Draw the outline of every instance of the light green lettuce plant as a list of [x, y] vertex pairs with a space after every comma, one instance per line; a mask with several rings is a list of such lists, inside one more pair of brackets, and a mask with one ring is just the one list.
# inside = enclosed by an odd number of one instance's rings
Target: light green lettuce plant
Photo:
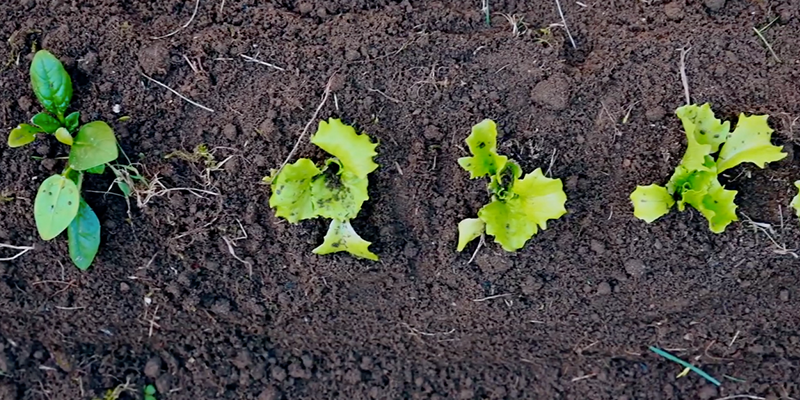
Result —
[[678, 108], [676, 114], [681, 121], [687, 137], [687, 150], [665, 188], [657, 185], [639, 186], [630, 196], [636, 217], [650, 223], [669, 212], [673, 205], [677, 204], [678, 210], [683, 211], [687, 204], [699, 211], [708, 221], [709, 229], [715, 233], [722, 233], [731, 222], [738, 220], [734, 198], [738, 192], [726, 189], [719, 181], [719, 174], [742, 163], [750, 162], [763, 169], [766, 163], [783, 159], [787, 154], [782, 152], [782, 148], [770, 143], [772, 131], [767, 122], [769, 115], [746, 116], [742, 113], [734, 130], [730, 131], [730, 122], [722, 122], [715, 117], [707, 102], [702, 106], [688, 105]]
[[561, 179], [546, 178], [540, 168], [522, 177], [522, 169], [517, 163], [497, 153], [497, 133], [495, 121], [487, 119], [473, 127], [470, 136], [465, 140], [473, 156], [460, 158], [457, 163], [470, 174], [471, 179], [489, 176], [488, 191], [492, 201], [478, 211], [478, 218], [462, 220], [458, 225], [459, 236], [457, 250], [462, 251], [470, 241], [486, 233], [494, 237], [504, 250], [512, 252], [522, 247], [538, 230], [547, 228], [547, 220], [559, 218], [566, 213], [565, 204], [567, 197], [563, 190]]
[[322, 244], [312, 251], [317, 254], [326, 254], [343, 251], [348, 252], [355, 256], [375, 260], [379, 258], [367, 248], [371, 243], [361, 238], [354, 230], [350, 222], [359, 212], [364, 201], [368, 200], [368, 174], [379, 167], [372, 159], [377, 155], [375, 150], [377, 146], [366, 134], [357, 134], [354, 128], [344, 124], [339, 119], [330, 119], [326, 122], [321, 120], [317, 132], [311, 137], [311, 142], [333, 156], [319, 166], [307, 158], [303, 158], [292, 164], [286, 165], [275, 177], [266, 177], [265, 181], [271, 181], [272, 194], [269, 203], [276, 215], [294, 223], [307, 219], [322, 217], [331, 219], [330, 226]]

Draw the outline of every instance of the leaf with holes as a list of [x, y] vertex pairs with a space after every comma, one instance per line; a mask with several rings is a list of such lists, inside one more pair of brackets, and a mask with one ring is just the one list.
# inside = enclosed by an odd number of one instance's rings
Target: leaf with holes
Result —
[[368, 249], [371, 243], [363, 239], [357, 234], [348, 220], [341, 221], [337, 219], [332, 219], [328, 231], [324, 238], [324, 242], [312, 251], [316, 254], [324, 255], [332, 253], [345, 251], [357, 257], [364, 258], [375, 261], [379, 258]]
[[113, 130], [105, 122], [99, 121], [94, 121], [80, 127], [78, 133], [74, 138], [69, 157], [69, 161], [71, 168], [80, 171], [87, 170], [112, 161], [118, 157], [118, 152], [116, 139]]
[[495, 121], [487, 119], [473, 126], [471, 134], [465, 140], [473, 156], [459, 158], [458, 162], [461, 167], [470, 173], [470, 178], [473, 179], [483, 177], [487, 175], [493, 176], [503, 169], [508, 159], [508, 157], [497, 154], [497, 131]]
[[45, 180], [40, 186], [37, 193], [34, 204], [34, 216], [38, 232], [43, 240], [49, 240], [57, 236], [67, 228], [75, 217], [78, 211], [80, 198], [79, 190], [75, 183], [68, 179], [60, 175], [54, 175]]
[[98, 251], [100, 243], [100, 231], [101, 231], [99, 219], [89, 205], [81, 197], [78, 211], [68, 228], [68, 241], [70, 258], [77, 267], [82, 270], [87, 270], [92, 263]]
[[18, 147], [24, 146], [32, 142], [36, 139], [36, 134], [42, 131], [39, 128], [31, 125], [25, 124], [20, 124], [10, 132], [8, 139], [8, 145], [13, 148]]

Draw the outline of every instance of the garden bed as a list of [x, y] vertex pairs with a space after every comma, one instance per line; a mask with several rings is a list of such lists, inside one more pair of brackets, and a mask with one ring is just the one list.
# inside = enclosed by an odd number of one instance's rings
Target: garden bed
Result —
[[[12, 262], [0, 262], [0, 399], [90, 399], [129, 380], [138, 395], [147, 382], [159, 387], [158, 399], [439, 398], [709, 399], [744, 393], [765, 398], [800, 398], [800, 289], [800, 262], [790, 251], [800, 245], [800, 225], [788, 206], [800, 173], [797, 160], [800, 108], [800, 9], [794, 1], [599, 1], [561, 2], [576, 48], [561, 27], [539, 30], [562, 21], [554, 2], [492, 1], [492, 27], [485, 26], [479, 0], [467, 5], [460, 1], [200, 1], [194, 17], [195, 1], [27, 1], [0, 5], [0, 59], [9, 61], [0, 74], [0, 121], [6, 132], [39, 111], [27, 76], [34, 46], [48, 49], [63, 60], [75, 84], [75, 106], [86, 120], [108, 120], [128, 157], [166, 188], [193, 188], [159, 193], [140, 208], [107, 191], [113, 176], [94, 177], [83, 186], [103, 228], [103, 241], [92, 269], [83, 273], [69, 263], [66, 240], [41, 241], [36, 232], [31, 203], [41, 180], [62, 170], [65, 148], [53, 139], [15, 150], [0, 145], [0, 242], [36, 248]], [[790, 156], [761, 170], [749, 164], [724, 173], [728, 188], [738, 190], [739, 221], [717, 236], [697, 211], [674, 212], [649, 225], [633, 217], [629, 196], [638, 184], [665, 183], [685, 150], [685, 136], [673, 111], [685, 102], [679, 70], [681, 48], [690, 48], [685, 65], [693, 102], [711, 102], [718, 117], [733, 121], [740, 112], [772, 115], [773, 138]], [[292, 225], [275, 217], [268, 204], [269, 187], [260, 181], [285, 160], [309, 120], [339, 117], [378, 140], [378, 169], [370, 175], [370, 198], [353, 224], [381, 261], [311, 254], [328, 229], [323, 219]], [[514, 254], [488, 242], [468, 265], [476, 244], [457, 254], [457, 224], [487, 202], [484, 181], [471, 181], [458, 164], [470, 127], [486, 117], [498, 122], [501, 152], [517, 160], [526, 172], [539, 167], [564, 180], [568, 212]], [[651, 344], [668, 350], [723, 381], [718, 389], [694, 373], [677, 379], [681, 367], [647, 350]], [[205, 143], [222, 166], [217, 171], [173, 152], [190, 152]], [[325, 154], [305, 141], [296, 156], [322, 160]], [[528, 31], [516, 37], [502, 13], [521, 20]], [[212, 112], [183, 100], [142, 75], [161, 82]], [[754, 31], [778, 18], [763, 34], [774, 50], [774, 57]], [[747, 219], [772, 225], [771, 238]], [[327, 86], [331, 94], [314, 118]]]

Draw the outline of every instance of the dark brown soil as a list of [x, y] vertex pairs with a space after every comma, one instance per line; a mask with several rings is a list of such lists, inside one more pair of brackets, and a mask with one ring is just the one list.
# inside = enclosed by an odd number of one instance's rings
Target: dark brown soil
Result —
[[[775, 143], [784, 145], [791, 156], [762, 170], [750, 165], [731, 171], [728, 185], [739, 192], [740, 215], [773, 225], [775, 241], [791, 250], [800, 245], [800, 226], [787, 207], [800, 174], [797, 157], [800, 129], [800, 6], [795, 0], [568, 1], [561, 1], [578, 49], [573, 49], [563, 29], [539, 30], [561, 21], [553, 1], [492, 0], [493, 27], [485, 27], [479, 1], [257, 0], [201, 1], [193, 22], [173, 36], [155, 40], [188, 22], [196, 2], [189, 0], [12, 0], [0, 5], [0, 60], [9, 62], [0, 74], [0, 121], [5, 132], [39, 111], [27, 80], [32, 45], [43, 46], [63, 59], [75, 82], [75, 106], [85, 118], [112, 121], [126, 154], [167, 187], [202, 188], [219, 196], [172, 191], [126, 213], [126, 201], [114, 195], [86, 194], [104, 226], [103, 243], [93, 268], [84, 274], [69, 264], [65, 238], [43, 243], [36, 234], [31, 203], [40, 181], [61, 169], [64, 150], [54, 140], [15, 150], [0, 145], [0, 192], [13, 200], [0, 203], [0, 242], [37, 247], [13, 262], [0, 263], [0, 399], [89, 399], [130, 379], [139, 398], [143, 384], [156, 383], [160, 399], [440, 398], [635, 399], [707, 399], [743, 394], [772, 399], [800, 398], [800, 261], [745, 223], [735, 223], [723, 234], [713, 235], [697, 212], [674, 213], [650, 225], [634, 219], [628, 197], [637, 184], [665, 183], [684, 150], [684, 136], [672, 110], [684, 103], [677, 49], [691, 45], [686, 64], [693, 102], [712, 102], [717, 114], [731, 120], [739, 113], [770, 113]], [[332, 93], [318, 118], [339, 117], [379, 139], [379, 170], [371, 177], [370, 198], [354, 225], [382, 260], [376, 263], [339, 255], [320, 257], [310, 252], [326, 232], [325, 220], [290, 225], [274, 217], [262, 177], [284, 160], [317, 107], [330, 76]], [[570, 212], [514, 255], [490, 243], [467, 265], [475, 244], [456, 254], [456, 222], [472, 216], [487, 199], [482, 181], [471, 181], [456, 162], [471, 126], [484, 118], [494, 118], [502, 129], [501, 150], [519, 161], [526, 171], [552, 165], [552, 175], [564, 179]], [[207, 142], [224, 168], [204, 177], [202, 164], [164, 156]], [[659, 345], [723, 381], [719, 390], [695, 374], [676, 379], [681, 367], [646, 350]], [[191, 105], [142, 77], [144, 72], [216, 112], [208, 112]], [[529, 31], [516, 38], [500, 13], [522, 16]], [[778, 64], [752, 29], [779, 18], [764, 34], [782, 62]], [[88, 189], [103, 192], [113, 177], [91, 177]], [[231, 256], [225, 240], [244, 236], [233, 250], [253, 268]], [[306, 143], [298, 155], [318, 159], [323, 155]], [[242, 53], [285, 69], [245, 62]]]

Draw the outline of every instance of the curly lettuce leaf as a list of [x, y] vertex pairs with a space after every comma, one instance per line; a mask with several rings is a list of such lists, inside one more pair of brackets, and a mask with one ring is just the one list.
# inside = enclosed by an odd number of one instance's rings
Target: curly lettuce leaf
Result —
[[797, 189], [798, 189], [798, 193], [792, 200], [790, 204], [791, 207], [796, 211], [796, 215], [800, 218], [800, 180], [794, 183]]
[[526, 214], [525, 206], [520, 197], [505, 201], [495, 200], [481, 208], [478, 213], [479, 218], [486, 223], [486, 233], [493, 236], [496, 242], [500, 244], [504, 250], [511, 252], [515, 251], [523, 247], [527, 240], [531, 238], [537, 231], [537, 224]]
[[468, 243], [482, 235], [485, 230], [485, 223], [479, 218], [472, 219], [465, 219], [458, 223], [458, 229], [459, 236], [458, 240], [457, 251], [460, 252], [466, 247]]
[[322, 176], [313, 182], [311, 189], [314, 211], [317, 215], [327, 218], [345, 220], [354, 219], [358, 213], [364, 201], [368, 200], [368, 178], [360, 177], [343, 168], [339, 168], [338, 172], [334, 171], [338, 162], [330, 159], [328, 168], [334, 168], [324, 171]]
[[730, 122], [722, 122], [716, 118], [708, 102], [700, 106], [692, 104], [683, 106], [677, 109], [676, 113], [681, 121], [685, 131], [691, 142], [693, 140], [702, 145], [706, 145], [710, 146], [710, 150], [709, 154], [716, 153], [721, 145], [725, 142], [730, 131]]
[[368, 135], [364, 134], [357, 134], [354, 128], [343, 123], [338, 119], [330, 118], [328, 122], [320, 121], [318, 129], [311, 139], [312, 143], [334, 156], [341, 162], [343, 168], [359, 178], [365, 178], [371, 172], [379, 167], [372, 159], [377, 155], [376, 148], [378, 143], [372, 143]]
[[293, 224], [302, 220], [316, 217], [312, 195], [312, 184], [315, 178], [322, 173], [313, 162], [308, 159], [303, 158], [292, 164], [286, 165], [280, 173], [273, 179], [271, 184], [272, 194], [269, 201], [270, 207], [276, 210], [275, 215], [286, 219]]
[[505, 200], [495, 199], [479, 211], [478, 216], [486, 225], [486, 233], [495, 237], [495, 241], [501, 245], [506, 251], [514, 251], [524, 246], [527, 241], [541, 229], [547, 229], [547, 220], [559, 218], [566, 214], [565, 203], [567, 198], [563, 190], [562, 182], [558, 179], [545, 178], [540, 168], [514, 183], [511, 189], [514, 196]]
[[745, 162], [750, 162], [763, 169], [766, 163], [777, 161], [786, 157], [787, 153], [782, 153], [782, 147], [772, 145], [770, 141], [773, 130], [767, 125], [768, 115], [759, 115], [747, 116], [741, 113], [736, 127], [721, 150], [717, 162], [717, 169], [719, 173]]
[[731, 222], [739, 220], [736, 214], [736, 206], [734, 202], [737, 191], [729, 190], [725, 189], [715, 177], [709, 181], [709, 187], [698, 190], [690, 190], [684, 193], [682, 200], [696, 209], [708, 220], [709, 228], [713, 233], [722, 233]]
[[554, 179], [545, 177], [540, 167], [513, 184], [512, 190], [521, 200], [529, 220], [537, 225], [542, 229], [547, 229], [547, 220], [559, 218], [567, 213], [565, 206], [567, 197], [563, 189], [563, 185], [561, 179]]
[[367, 249], [371, 243], [363, 239], [356, 233], [348, 220], [344, 220], [332, 219], [329, 228], [324, 240], [323, 244], [313, 250], [313, 253], [323, 255], [338, 252], [345, 251], [357, 257], [365, 258], [370, 260], [377, 261], [379, 257]]
[[630, 196], [634, 209], [634, 216], [648, 223], [651, 223], [662, 216], [668, 213], [671, 208], [675, 203], [673, 198], [665, 187], [652, 184], [648, 186], [637, 186], [637, 188]]
[[472, 131], [466, 142], [473, 156], [459, 158], [458, 162], [461, 167], [470, 173], [470, 178], [473, 179], [489, 175], [494, 176], [506, 165], [508, 158], [497, 153], [497, 131], [495, 122], [490, 119], [486, 119], [473, 127]]

